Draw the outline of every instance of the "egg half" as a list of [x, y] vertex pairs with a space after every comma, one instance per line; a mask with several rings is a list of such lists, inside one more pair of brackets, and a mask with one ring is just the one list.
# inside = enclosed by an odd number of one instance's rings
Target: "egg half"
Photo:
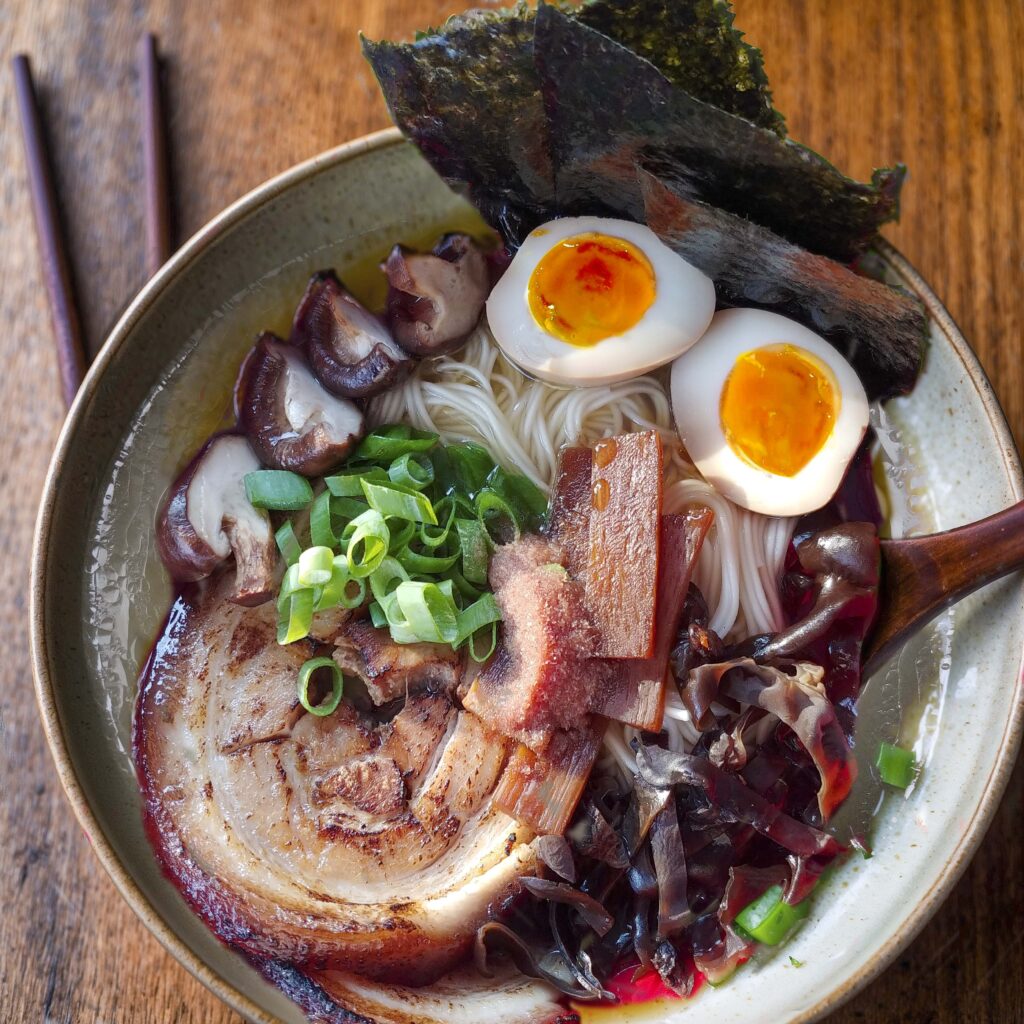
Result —
[[851, 366], [833, 346], [811, 330], [781, 315], [756, 309], [731, 309], [718, 312], [700, 341], [675, 361], [671, 373], [671, 394], [676, 425], [687, 452], [704, 477], [732, 501], [755, 512], [777, 516], [799, 515], [822, 507], [833, 497], [868, 427], [868, 403], [863, 386]]
[[530, 232], [487, 301], [487, 321], [498, 345], [509, 359], [533, 377], [561, 385], [594, 386], [633, 378], [671, 361], [695, 343], [710, 323], [716, 305], [713, 281], [672, 251], [645, 225], [610, 218], [580, 217], [554, 220]]

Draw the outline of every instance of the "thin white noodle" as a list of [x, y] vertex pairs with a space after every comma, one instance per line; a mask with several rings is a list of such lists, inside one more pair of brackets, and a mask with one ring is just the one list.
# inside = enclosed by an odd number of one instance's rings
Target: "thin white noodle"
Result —
[[[505, 467], [523, 473], [548, 493], [555, 475], [559, 450], [567, 445], [593, 442], [601, 437], [632, 430], [657, 430], [667, 446], [663, 510], [674, 513], [701, 506], [710, 506], [716, 518], [695, 568], [695, 581], [709, 606], [710, 628], [724, 638], [777, 630], [784, 623], [778, 586], [795, 520], [761, 516], [733, 504], [701, 477], [680, 446], [672, 422], [669, 396], [662, 380], [653, 375], [595, 388], [560, 389], [524, 377], [500, 352], [483, 323], [458, 354], [422, 361], [404, 385], [373, 400], [366, 411], [371, 426], [398, 421], [438, 433], [446, 442], [469, 440], [483, 444]], [[664, 728], [671, 749], [689, 751], [700, 736], [673, 687], [668, 687]], [[601, 764], [632, 776], [636, 760], [629, 744], [637, 731], [612, 722], [607, 730]]]

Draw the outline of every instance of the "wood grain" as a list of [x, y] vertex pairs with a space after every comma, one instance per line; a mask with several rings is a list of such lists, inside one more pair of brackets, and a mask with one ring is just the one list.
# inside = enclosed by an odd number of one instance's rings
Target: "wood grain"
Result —
[[[350, 0], [328, 3], [269, 0], [77, 0], [7, 0], [0, 10], [0, 226], [5, 244], [0, 248], [0, 491], [5, 497], [0, 529], [0, 859], [0, 1018], [15, 1022], [237, 1024], [237, 1019], [178, 967], [139, 924], [100, 870], [60, 793], [32, 702], [25, 634], [28, 554], [35, 509], [63, 410], [34, 240], [24, 168], [15, 127], [9, 57], [19, 49], [30, 52], [52, 136], [59, 192], [64, 197], [86, 332], [93, 350], [145, 275], [142, 188], [135, 59], [140, 35], [154, 30], [167, 57], [177, 224], [186, 236], [244, 191], [300, 159], [386, 123], [386, 112], [359, 54], [354, 31], [397, 35], [437, 21], [460, 6], [450, 0]], [[999, 393], [1018, 441], [1024, 438], [1024, 308], [1019, 285], [1024, 264], [1024, 51], [1024, 7], [1019, 0], [735, 0], [739, 23], [764, 50], [779, 105], [793, 133], [860, 177], [876, 163], [902, 159], [912, 168], [901, 223], [887, 233], [936, 288], [977, 349]], [[1024, 780], [1020, 767], [981, 851], [937, 918], [889, 971], [832, 1018], [832, 1023], [979, 1024], [1024, 1021]]]

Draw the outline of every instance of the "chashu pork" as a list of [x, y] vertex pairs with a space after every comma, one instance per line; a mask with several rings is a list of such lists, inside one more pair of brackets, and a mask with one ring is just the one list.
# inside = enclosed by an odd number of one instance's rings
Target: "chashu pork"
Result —
[[518, 890], [517, 877], [536, 871], [533, 835], [491, 805], [491, 795], [507, 759], [507, 744], [471, 715], [458, 710], [444, 691], [413, 693], [394, 719], [381, 723], [344, 700], [328, 718], [306, 714], [296, 699], [296, 672], [315, 650], [311, 640], [279, 647], [273, 603], [250, 609], [229, 602], [231, 579], [223, 573], [186, 591], [175, 604], [142, 679], [135, 720], [135, 758], [146, 807], [147, 826], [168, 874], [218, 936], [253, 956], [416, 985], [435, 980], [469, 951], [477, 926], [500, 911]]

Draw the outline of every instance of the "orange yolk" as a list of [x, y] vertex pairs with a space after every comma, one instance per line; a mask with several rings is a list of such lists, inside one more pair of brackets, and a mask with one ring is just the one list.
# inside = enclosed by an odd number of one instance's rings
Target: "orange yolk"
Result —
[[782, 344], [749, 351], [738, 358], [725, 383], [720, 402], [721, 424], [730, 447], [754, 465], [773, 474], [790, 477], [798, 473], [821, 449], [832, 432], [839, 406], [839, 392], [830, 371], [811, 354], [792, 345]]
[[611, 336], [622, 334], [637, 324], [654, 301], [656, 284], [653, 268], [643, 252], [625, 240], [594, 232], [567, 238], [550, 249], [539, 261], [530, 278], [528, 289], [529, 306], [534, 319], [545, 331], [565, 342], [579, 346], [591, 346]]

